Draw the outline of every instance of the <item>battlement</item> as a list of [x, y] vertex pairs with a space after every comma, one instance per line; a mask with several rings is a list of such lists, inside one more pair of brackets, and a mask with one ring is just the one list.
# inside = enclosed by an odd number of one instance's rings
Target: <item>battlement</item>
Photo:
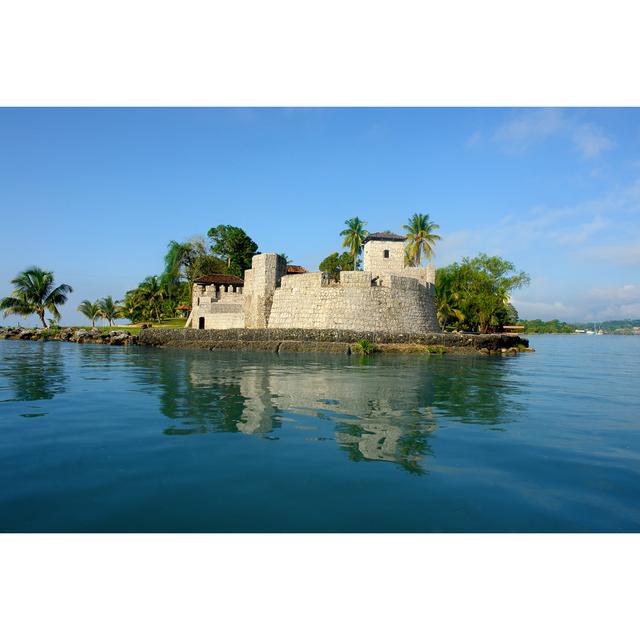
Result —
[[[253, 257], [251, 269], [246, 271], [242, 288], [237, 283], [231, 290], [194, 284], [194, 305], [187, 326], [213, 328], [235, 327], [256, 328], [345, 329], [364, 331], [383, 331], [395, 333], [438, 331], [434, 297], [435, 269], [430, 265], [424, 268], [404, 267], [403, 243], [393, 240], [378, 239], [367, 243], [376, 246], [365, 255], [365, 264], [375, 268], [362, 271], [342, 271], [339, 282], [332, 282], [326, 273], [318, 272], [286, 275], [286, 262], [278, 254], [260, 254]], [[384, 249], [387, 243], [395, 250], [392, 258], [390, 249]], [[381, 255], [377, 244], [384, 248]], [[389, 251], [389, 257], [385, 257], [384, 251]]]

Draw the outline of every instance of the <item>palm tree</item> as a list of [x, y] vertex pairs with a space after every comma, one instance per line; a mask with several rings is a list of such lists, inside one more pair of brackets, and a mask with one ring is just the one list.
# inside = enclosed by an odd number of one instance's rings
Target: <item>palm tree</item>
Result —
[[407, 231], [405, 253], [407, 262], [412, 266], [418, 267], [421, 263], [423, 254], [429, 260], [433, 255], [435, 242], [442, 238], [433, 232], [440, 227], [431, 221], [428, 214], [421, 214], [415, 213], [409, 220], [409, 224], [402, 227]]
[[90, 319], [92, 323], [92, 327], [95, 328], [95, 321], [97, 317], [100, 317], [101, 313], [101, 308], [99, 300], [93, 303], [88, 300], [84, 300], [78, 307], [77, 310], [89, 319]]
[[339, 234], [344, 237], [342, 246], [348, 248], [354, 264], [354, 271], [356, 270], [358, 257], [361, 251], [368, 231], [363, 228], [367, 223], [356, 217], [345, 221], [346, 228]]
[[54, 287], [54, 274], [34, 266], [22, 272], [10, 282], [16, 287], [11, 296], [6, 297], [0, 300], [0, 310], [4, 311], [5, 317], [12, 314], [27, 316], [33, 314], [37, 314], [44, 328], [46, 328], [45, 311], [49, 311], [56, 322], [60, 317], [58, 307], [67, 302], [68, 296], [72, 291], [71, 285], [63, 284]]
[[98, 303], [101, 315], [109, 322], [109, 326], [112, 326], [115, 318], [119, 317], [119, 312], [118, 308], [116, 304], [113, 300], [112, 296], [107, 296], [99, 301]]
[[155, 276], [149, 276], [139, 285], [137, 291], [139, 296], [143, 297], [151, 312], [155, 315], [156, 321], [160, 322], [161, 316], [161, 307], [165, 297], [165, 292], [159, 279]]

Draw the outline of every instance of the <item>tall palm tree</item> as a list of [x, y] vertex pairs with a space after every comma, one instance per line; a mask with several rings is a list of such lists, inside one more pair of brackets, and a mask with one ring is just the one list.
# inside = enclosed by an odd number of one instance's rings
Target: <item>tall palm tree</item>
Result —
[[16, 287], [11, 295], [0, 300], [0, 310], [4, 311], [5, 317], [12, 314], [26, 316], [33, 314], [37, 314], [44, 328], [46, 328], [45, 311], [49, 311], [56, 322], [60, 317], [58, 307], [67, 302], [68, 296], [73, 290], [68, 284], [54, 285], [54, 276], [53, 272], [46, 271], [34, 265], [22, 272], [10, 282]]
[[100, 317], [101, 313], [101, 308], [99, 300], [93, 303], [88, 300], [84, 300], [78, 307], [77, 310], [89, 319], [92, 323], [92, 327], [95, 328], [95, 322], [96, 318]]
[[421, 264], [423, 255], [429, 260], [433, 255], [435, 242], [442, 238], [433, 232], [440, 228], [430, 220], [429, 214], [421, 214], [415, 213], [409, 220], [409, 224], [402, 227], [407, 231], [405, 252], [407, 263], [413, 266], [417, 267]]
[[347, 227], [339, 234], [344, 237], [342, 246], [348, 248], [353, 261], [354, 271], [356, 270], [358, 257], [362, 249], [365, 239], [369, 232], [364, 228], [367, 223], [356, 217], [344, 221]]
[[113, 325], [113, 321], [119, 316], [119, 310], [116, 304], [113, 300], [112, 296], [107, 296], [98, 302], [99, 307], [101, 316], [105, 318], [108, 322], [110, 327]]

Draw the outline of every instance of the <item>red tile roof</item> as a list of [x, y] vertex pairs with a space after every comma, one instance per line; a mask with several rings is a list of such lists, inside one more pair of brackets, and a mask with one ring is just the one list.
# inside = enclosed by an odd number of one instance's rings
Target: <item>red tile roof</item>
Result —
[[287, 274], [298, 274], [307, 273], [307, 271], [304, 267], [297, 265], [287, 265]]

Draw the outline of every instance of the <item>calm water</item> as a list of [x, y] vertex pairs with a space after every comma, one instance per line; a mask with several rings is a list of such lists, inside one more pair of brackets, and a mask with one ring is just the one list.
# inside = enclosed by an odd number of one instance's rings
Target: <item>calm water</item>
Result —
[[530, 340], [538, 352], [509, 358], [434, 356], [379, 356], [363, 359], [338, 355], [223, 353], [67, 344], [0, 341], [0, 530], [13, 532], [228, 531], [640, 531], [640, 338], [608, 336], [538, 336]]

